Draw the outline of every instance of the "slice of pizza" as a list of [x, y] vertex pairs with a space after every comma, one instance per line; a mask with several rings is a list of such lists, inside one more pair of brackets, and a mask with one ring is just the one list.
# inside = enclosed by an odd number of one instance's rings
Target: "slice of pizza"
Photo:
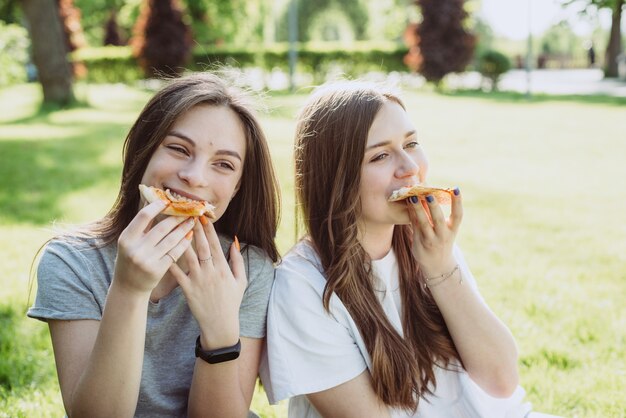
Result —
[[154, 187], [141, 184], [139, 186], [140, 192], [144, 199], [149, 203], [159, 200], [163, 200], [168, 206], [161, 213], [168, 215], [188, 217], [198, 217], [203, 215], [211, 219], [215, 219], [214, 206], [205, 201], [194, 200], [177, 194], [168, 189], [164, 190]]
[[451, 199], [452, 189], [446, 188], [432, 187], [421, 185], [415, 185], [408, 187], [403, 187], [392, 192], [391, 196], [387, 200], [391, 202], [403, 200], [412, 196], [423, 197], [425, 198], [428, 195], [433, 195], [439, 204], [451, 204]]

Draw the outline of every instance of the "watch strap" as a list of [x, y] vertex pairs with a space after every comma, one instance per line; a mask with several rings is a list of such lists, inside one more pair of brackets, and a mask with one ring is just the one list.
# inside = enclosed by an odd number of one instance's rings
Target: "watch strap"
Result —
[[211, 350], [203, 350], [201, 346], [200, 337], [199, 335], [196, 341], [195, 352], [195, 356], [205, 361], [210, 364], [215, 364], [233, 360], [237, 359], [239, 357], [241, 349], [241, 343], [240, 338], [235, 345]]

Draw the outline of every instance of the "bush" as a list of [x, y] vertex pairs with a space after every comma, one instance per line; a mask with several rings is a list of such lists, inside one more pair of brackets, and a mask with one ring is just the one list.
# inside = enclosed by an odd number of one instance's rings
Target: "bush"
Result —
[[490, 82], [492, 91], [497, 90], [498, 81], [502, 74], [506, 73], [511, 67], [511, 62], [507, 56], [495, 50], [488, 50], [480, 56], [479, 65], [479, 71], [485, 79], [486, 77]]
[[[298, 46], [298, 65], [301, 71], [312, 73], [318, 81], [323, 79], [328, 71], [334, 66], [340, 67], [344, 73], [354, 76], [370, 71], [407, 71], [402, 59], [407, 51], [406, 47], [390, 43], [358, 42], [349, 47], [332, 43], [307, 43]], [[257, 47], [253, 45], [245, 47], [197, 47], [193, 50], [191, 64], [186, 68], [193, 71], [200, 71], [213, 68], [220, 65], [228, 65], [240, 68], [258, 67], [268, 71], [278, 68], [286, 72], [288, 71], [288, 45], [284, 43], [266, 47]], [[72, 57], [85, 63], [88, 69], [87, 79], [92, 82], [131, 82], [142, 78], [143, 74], [129, 47], [109, 47], [85, 48], [75, 52]]]
[[26, 81], [27, 77], [26, 66], [29, 60], [28, 50], [30, 46], [30, 42], [27, 31], [21, 26], [14, 24], [6, 24], [0, 20], [0, 87], [6, 86], [12, 84]]

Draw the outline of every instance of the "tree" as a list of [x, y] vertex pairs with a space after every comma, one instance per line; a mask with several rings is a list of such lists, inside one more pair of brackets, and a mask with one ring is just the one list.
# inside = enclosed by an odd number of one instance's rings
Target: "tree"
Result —
[[[609, 38], [607, 45], [605, 57], [605, 67], [604, 71], [606, 77], [618, 77], [618, 63], [617, 61], [622, 49], [621, 30], [621, 22], [623, 9], [625, 4], [625, 0], [585, 0], [582, 13], [590, 13], [597, 9], [610, 9], [612, 12], [612, 23]], [[581, 5], [581, 0], [562, 0], [563, 7], [568, 7], [572, 5]]]
[[468, 15], [464, 8], [464, 0], [416, 0], [416, 4], [421, 8], [423, 18], [421, 23], [416, 25], [414, 36], [404, 37], [413, 39], [414, 45], [409, 45], [412, 55], [419, 54], [419, 57], [408, 57], [405, 61], [417, 63], [417, 70], [429, 81], [439, 84], [445, 75], [452, 72], [459, 72], [463, 71], [472, 58], [476, 41], [474, 36], [464, 28], [464, 22]]
[[189, 58], [191, 50], [191, 37], [190, 30], [183, 20], [182, 11], [176, 0], [144, 0], [139, 18], [134, 29], [134, 34], [131, 44], [133, 51], [146, 75], [150, 76], [171, 75], [177, 75], [182, 72], [182, 68]]
[[65, 41], [63, 29], [56, 0], [21, 0], [22, 9], [26, 18], [32, 46], [33, 60], [38, 72], [38, 77], [43, 89], [44, 103], [52, 103], [62, 105], [66, 105], [72, 102], [74, 98], [72, 87], [73, 80], [72, 69], [67, 57], [68, 49]]
[[105, 24], [105, 33], [103, 43], [106, 47], [107, 45], [118, 46], [124, 45], [118, 24], [117, 23], [117, 15], [114, 9], [110, 14], [110, 15]]

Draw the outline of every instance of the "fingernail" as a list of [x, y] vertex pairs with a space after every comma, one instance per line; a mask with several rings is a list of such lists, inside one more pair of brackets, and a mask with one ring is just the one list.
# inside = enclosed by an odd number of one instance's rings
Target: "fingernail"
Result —
[[428, 195], [427, 194], [426, 199], [428, 203], [432, 203], [434, 201], [434, 197], [432, 195]]
[[199, 217], [200, 223], [204, 226], [206, 226], [208, 223], [209, 222], [206, 216], [203, 215]]
[[413, 204], [417, 204], [419, 200], [417, 196], [412, 196], [411, 195], [410, 200]]
[[193, 236], [193, 230], [190, 230], [185, 236], [185, 237], [187, 240], [191, 240]]
[[457, 196], [460, 194], [460, 191], [458, 187], [456, 187], [453, 191], [454, 195]]
[[234, 237], [234, 243], [237, 250], [240, 251], [240, 244], [238, 239], [236, 235]]

